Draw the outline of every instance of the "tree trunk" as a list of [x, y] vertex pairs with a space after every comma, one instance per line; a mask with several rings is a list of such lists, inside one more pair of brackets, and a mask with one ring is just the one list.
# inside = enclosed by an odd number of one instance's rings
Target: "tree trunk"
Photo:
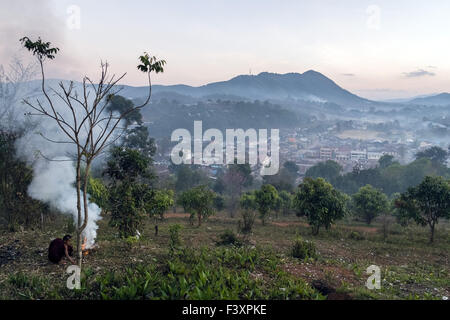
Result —
[[366, 215], [366, 221], [367, 225], [370, 225], [372, 221], [372, 217], [368, 215]]
[[435, 225], [435, 223], [433, 222], [431, 223], [430, 224], [430, 243], [431, 245], [434, 241]]
[[321, 227], [317, 226], [312, 226], [312, 234], [315, 236], [319, 234], [319, 228]]
[[81, 159], [79, 154], [77, 161], [76, 174], [76, 181], [77, 203], [77, 250], [78, 264], [81, 269], [82, 257], [82, 244], [81, 233], [80, 231], [82, 223], [81, 200]]
[[200, 228], [201, 225], [201, 221], [202, 223], [201, 218], [202, 218], [200, 213], [199, 215], [198, 213], [198, 225]]
[[[89, 160], [87, 160], [84, 177], [83, 176], [84, 183], [82, 192], [83, 198], [83, 202], [84, 218], [83, 222], [81, 226], [77, 231], [77, 237], [78, 235], [77, 243], [79, 244], [78, 251], [78, 259], [79, 257], [78, 265], [81, 270], [82, 264], [82, 234], [85, 229], [87, 225], [88, 219], [88, 210], [87, 187], [90, 167], [91, 164]], [[80, 210], [78, 218], [79, 224], [80, 226], [81, 222], [81, 210]]]

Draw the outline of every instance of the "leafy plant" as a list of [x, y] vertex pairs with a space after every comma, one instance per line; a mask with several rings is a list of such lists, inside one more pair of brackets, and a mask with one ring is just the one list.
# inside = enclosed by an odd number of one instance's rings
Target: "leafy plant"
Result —
[[251, 234], [256, 217], [255, 211], [256, 209], [256, 202], [254, 193], [249, 192], [241, 196], [240, 205], [242, 209], [242, 215], [243, 221], [242, 225], [240, 220], [239, 222], [239, 231], [245, 234]]
[[172, 253], [181, 246], [180, 231], [182, 228], [182, 226], [178, 224], [174, 224], [169, 227], [169, 235], [170, 233], [169, 242], [169, 249], [171, 253]]
[[310, 178], [305, 178], [303, 182], [299, 187], [294, 199], [294, 207], [296, 210], [298, 216], [306, 216], [309, 224], [312, 228], [313, 235], [317, 235], [321, 226], [325, 227], [327, 231], [336, 220], [343, 218], [346, 213], [346, 199], [349, 198], [332, 187], [332, 185], [321, 178], [314, 179]]
[[375, 217], [389, 210], [389, 204], [386, 195], [379, 190], [374, 188], [370, 184], [360, 188], [358, 192], [353, 195], [353, 203], [356, 210], [357, 215], [364, 219], [364, 220], [369, 226]]
[[357, 231], [353, 231], [348, 235], [349, 239], [360, 241], [360, 240], [364, 240], [366, 238], [358, 232]]
[[256, 207], [260, 214], [260, 217], [264, 226], [267, 216], [271, 211], [276, 209], [278, 202], [279, 197], [277, 191], [275, 187], [269, 184], [262, 186], [260, 190], [255, 191], [255, 199]]
[[198, 219], [198, 226], [200, 226], [202, 222], [202, 219], [206, 218], [215, 213], [214, 212], [213, 202], [216, 194], [205, 186], [199, 186], [194, 188], [193, 188], [186, 191], [181, 194], [178, 200], [185, 210], [191, 214], [191, 221], [196, 215]]
[[219, 236], [220, 240], [218, 241], [217, 242], [218, 245], [229, 245], [238, 246], [238, 247], [242, 245], [242, 243], [238, 238], [236, 234], [231, 230], [228, 229]]
[[316, 248], [313, 242], [305, 240], [301, 237], [297, 237], [295, 240], [293, 245], [291, 249], [291, 254], [294, 258], [303, 259], [313, 259], [317, 257]]

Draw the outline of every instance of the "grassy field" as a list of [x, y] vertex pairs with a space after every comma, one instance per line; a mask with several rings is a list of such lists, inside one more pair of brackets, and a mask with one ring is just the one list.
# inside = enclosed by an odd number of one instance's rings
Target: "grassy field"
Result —
[[[341, 221], [330, 230], [321, 230], [319, 236], [313, 236], [306, 222], [294, 216], [274, 218], [264, 226], [257, 220], [253, 234], [240, 247], [217, 245], [220, 235], [227, 230], [237, 231], [238, 218], [231, 218], [224, 213], [218, 213], [199, 227], [190, 225], [186, 214], [167, 214], [166, 219], [159, 224], [159, 236], [154, 236], [154, 226], [150, 220], [146, 224], [139, 241], [119, 239], [116, 231], [108, 226], [108, 218], [104, 217], [100, 224], [97, 244], [99, 248], [85, 257], [81, 289], [71, 291], [66, 288], [66, 266], [50, 264], [47, 259], [47, 246], [51, 239], [65, 235], [67, 222], [62, 218], [53, 222], [46, 230], [23, 231], [14, 233], [0, 231], [0, 299], [355, 299], [443, 299], [450, 296], [450, 226], [447, 221], [438, 226], [435, 244], [428, 245], [428, 229], [412, 225], [404, 228], [394, 223], [390, 225], [387, 239], [383, 239], [381, 224], [377, 222], [370, 226], [350, 220]], [[313, 242], [317, 250], [317, 257], [313, 259], [296, 259], [290, 253], [294, 241], [298, 236]], [[365, 271], [371, 264], [381, 267], [381, 290], [368, 290], [365, 286], [368, 276]], [[181, 245], [173, 247], [169, 230], [175, 224], [181, 225], [180, 235]], [[326, 287], [326, 291], [318, 287], [318, 283]]]

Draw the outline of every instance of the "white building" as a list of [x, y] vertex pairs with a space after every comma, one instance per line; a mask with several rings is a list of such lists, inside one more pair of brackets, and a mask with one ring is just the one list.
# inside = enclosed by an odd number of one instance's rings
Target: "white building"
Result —
[[365, 150], [352, 150], [351, 153], [351, 160], [353, 161], [366, 160], [367, 158], [367, 151]]
[[370, 160], [379, 160], [384, 154], [380, 152], [367, 152], [367, 159]]

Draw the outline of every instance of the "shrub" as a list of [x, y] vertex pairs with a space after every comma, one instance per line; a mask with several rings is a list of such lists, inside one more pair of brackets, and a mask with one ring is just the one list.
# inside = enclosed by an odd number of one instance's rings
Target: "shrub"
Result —
[[221, 240], [217, 241], [217, 245], [231, 245], [238, 246], [238, 247], [242, 245], [241, 241], [237, 238], [237, 236], [233, 231], [228, 229], [229, 230], [227, 230], [219, 236]]
[[125, 242], [129, 245], [131, 246], [139, 241], [139, 236], [127, 236], [129, 237], [125, 238]]
[[255, 211], [256, 207], [256, 201], [254, 193], [249, 193], [249, 192], [241, 196], [240, 205], [243, 210], [242, 211], [243, 225], [239, 219], [238, 231], [244, 234], [251, 234], [255, 220], [256, 215], [254, 211]]
[[352, 231], [349, 235], [349, 239], [360, 241], [360, 240], [364, 240], [366, 238], [363, 235], [356, 231]]
[[239, 231], [242, 232], [244, 234], [249, 234], [252, 232], [254, 223], [256, 218], [256, 214], [254, 212], [245, 210], [244, 212], [243, 210], [242, 216], [243, 220], [242, 221], [242, 226], [241, 224], [241, 220], [239, 220], [239, 226], [240, 224]]
[[303, 238], [299, 237], [294, 241], [294, 243], [291, 250], [291, 254], [294, 258], [303, 259], [313, 259], [317, 257], [316, 248], [313, 242], [311, 241], [304, 240]]
[[174, 224], [169, 227], [170, 238], [169, 239], [169, 248], [172, 253], [173, 251], [181, 246], [180, 231], [182, 228], [182, 226], [178, 224]]

